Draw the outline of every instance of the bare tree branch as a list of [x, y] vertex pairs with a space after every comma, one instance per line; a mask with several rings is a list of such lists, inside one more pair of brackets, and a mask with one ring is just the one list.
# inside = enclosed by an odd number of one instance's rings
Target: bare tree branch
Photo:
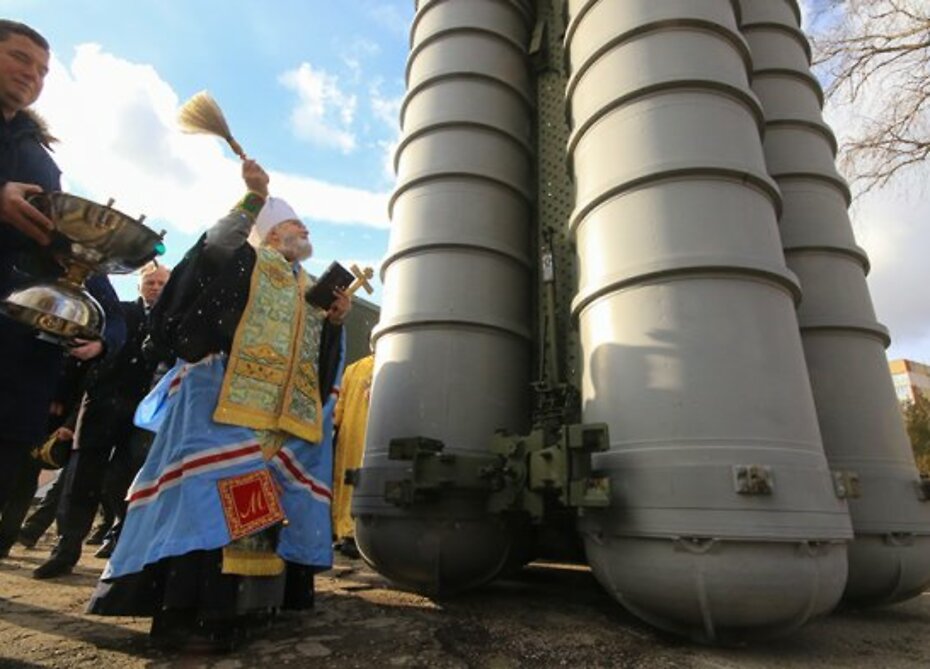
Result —
[[882, 187], [910, 168], [925, 164], [930, 155], [930, 2], [926, 0], [822, 0], [816, 10], [813, 40], [815, 52], [815, 65], [825, 83], [825, 91], [831, 103], [850, 112], [855, 120], [841, 146], [841, 167], [863, 192]]

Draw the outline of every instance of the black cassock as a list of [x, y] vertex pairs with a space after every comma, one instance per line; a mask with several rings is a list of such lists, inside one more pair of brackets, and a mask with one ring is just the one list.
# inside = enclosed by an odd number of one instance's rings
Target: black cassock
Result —
[[[280, 577], [251, 577], [222, 574], [222, 548], [171, 557], [145, 567], [143, 571], [100, 583], [88, 607], [88, 612], [101, 615], [153, 616], [152, 634], [192, 631], [212, 639], [225, 639], [246, 623], [261, 619], [276, 609], [303, 609], [313, 606], [313, 568], [286, 561], [286, 570]], [[237, 327], [247, 303], [256, 257], [256, 251], [246, 243], [219, 258], [213, 257], [207, 248], [204, 235], [173, 271], [151, 315], [151, 336], [146, 345], [160, 358], [175, 356], [187, 362], [196, 362], [213, 353], [229, 353]], [[331, 391], [339, 363], [341, 326], [334, 326], [327, 321], [322, 329], [318, 368], [321, 397], [326, 398]]]

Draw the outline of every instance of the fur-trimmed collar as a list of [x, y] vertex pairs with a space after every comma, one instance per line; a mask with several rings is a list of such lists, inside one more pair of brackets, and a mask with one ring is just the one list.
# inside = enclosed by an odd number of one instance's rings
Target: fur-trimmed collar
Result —
[[58, 138], [51, 134], [47, 121], [42, 116], [32, 109], [25, 109], [20, 112], [35, 126], [37, 133], [37, 139], [48, 148], [51, 148], [51, 144], [58, 142]]

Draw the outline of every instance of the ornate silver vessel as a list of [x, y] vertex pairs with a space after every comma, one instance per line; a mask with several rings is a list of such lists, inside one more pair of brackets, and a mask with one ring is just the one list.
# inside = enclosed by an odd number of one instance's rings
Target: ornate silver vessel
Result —
[[89, 275], [104, 273], [131, 273], [165, 252], [163, 233], [156, 233], [141, 223], [144, 218], [134, 219], [112, 207], [113, 200], [104, 205], [63, 192], [37, 194], [29, 198], [30, 202], [53, 222], [52, 242], [45, 248], [66, 271], [59, 280], [37, 282], [14, 291], [0, 301], [0, 312], [35, 329], [40, 338], [65, 346], [73, 344], [78, 339], [101, 339], [106, 317], [100, 305], [82, 285]]

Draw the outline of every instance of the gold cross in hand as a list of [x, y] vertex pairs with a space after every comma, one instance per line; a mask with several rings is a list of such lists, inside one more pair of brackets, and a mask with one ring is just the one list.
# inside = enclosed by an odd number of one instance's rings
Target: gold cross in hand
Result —
[[345, 290], [345, 294], [352, 295], [362, 286], [368, 294], [373, 294], [373, 288], [369, 282], [374, 274], [372, 267], [367, 267], [362, 270], [356, 264], [352, 264], [350, 268], [353, 275], [356, 277], [354, 282]]

